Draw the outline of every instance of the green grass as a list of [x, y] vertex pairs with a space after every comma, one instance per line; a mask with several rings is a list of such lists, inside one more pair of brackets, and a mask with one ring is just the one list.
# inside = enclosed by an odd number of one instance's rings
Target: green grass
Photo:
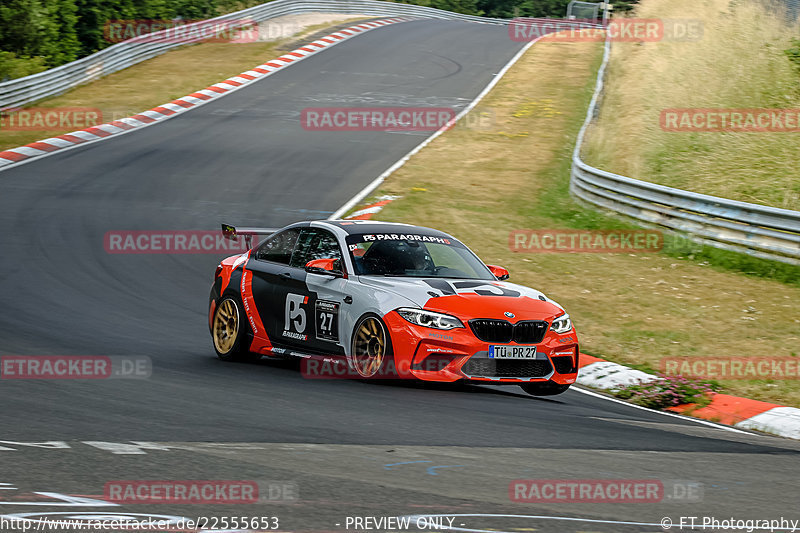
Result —
[[720, 271], [733, 271], [751, 277], [771, 279], [796, 287], [800, 287], [800, 266], [755, 257], [745, 254], [721, 249], [693, 242], [685, 237], [679, 235], [671, 236], [665, 237], [665, 246], [663, 253], [677, 259], [694, 261], [700, 264], [710, 266]]
[[[536, 203], [532, 205], [527, 198], [519, 198], [514, 202], [519, 213], [524, 216], [536, 215], [544, 216], [558, 222], [563, 227], [577, 229], [633, 229], [641, 227], [632, 219], [585, 206], [574, 199], [569, 192], [570, 176], [574, 143], [564, 142], [551, 164], [539, 172], [539, 179], [549, 181], [550, 185], [541, 192]], [[800, 288], [800, 266], [754, 257], [746, 254], [720, 249], [692, 241], [684, 234], [673, 232], [665, 232], [663, 254], [677, 259], [691, 261], [723, 271], [731, 271], [754, 277], [776, 280]], [[568, 135], [576, 137], [582, 123], [582, 116], [573, 118], [568, 130]], [[594, 86], [586, 87], [582, 99], [587, 102], [591, 97]]]
[[[605, 230], [637, 227], [633, 221], [576, 203], [569, 193], [570, 157], [594, 87], [596, 70], [601, 59], [600, 46], [559, 44], [533, 47], [483, 101], [480, 107], [493, 110], [496, 122], [487, 132], [455, 127], [435, 140], [394, 173], [375, 195], [401, 195], [380, 213], [379, 219], [441, 228], [466, 242], [485, 262], [507, 266], [513, 282], [538, 288], [568, 309], [578, 329], [582, 352], [657, 374], [663, 357], [740, 357], [744, 338], [749, 352], [784, 356], [796, 352], [800, 331], [800, 289], [792, 278], [792, 268], [726, 253], [706, 257], [705, 247], [668, 235], [664, 253], [555, 254], [515, 253], [508, 246], [508, 234], [515, 229], [547, 229], [564, 228]], [[800, 405], [800, 383], [733, 380], [721, 383], [729, 393], [787, 405]], [[555, 112], [529, 113], [529, 109], [543, 109], [547, 99]]]
[[[583, 159], [594, 166], [620, 174], [672, 187], [748, 202], [796, 210], [800, 209], [800, 144], [797, 132], [672, 132], [661, 129], [660, 114], [663, 109], [719, 108], [724, 109], [758, 108], [800, 109], [800, 83], [798, 25], [788, 26], [773, 12], [766, 10], [760, 2], [731, 2], [727, 0], [642, 0], [635, 16], [645, 18], [688, 18], [703, 21], [703, 37], [697, 41], [685, 42], [670, 40], [648, 43], [613, 43], [603, 103], [597, 123], [590, 129]], [[771, 271], [764, 263], [734, 260], [730, 255], [703, 252], [704, 259], [751, 274], [762, 275]], [[795, 271], [776, 271], [773, 275], [783, 279], [791, 278]]]

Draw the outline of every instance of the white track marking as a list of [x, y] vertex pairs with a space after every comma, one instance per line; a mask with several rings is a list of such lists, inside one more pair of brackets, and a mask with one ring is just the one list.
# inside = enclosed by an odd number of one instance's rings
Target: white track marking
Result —
[[[439, 136], [453, 126], [444, 126], [432, 134], [409, 152], [366, 186], [329, 217], [328, 220], [336, 220], [340, 218], [379, 186], [392, 174], [406, 163], [412, 157]], [[661, 414], [736, 433], [755, 435], [756, 434], [704, 420], [684, 416], [668, 412], [654, 410], [612, 398], [580, 388], [572, 387], [572, 390], [603, 399], [619, 403], [631, 407]], [[455, 124], [469, 112], [489, 93], [508, 71], [524, 54], [527, 50], [541, 38], [541, 36], [526, 45], [496, 74], [494, 78], [472, 102], [455, 117]]]
[[[71, 447], [64, 441], [56, 441], [34, 442], [24, 442], [0, 440], [0, 443], [11, 446], [21, 446], [48, 449], [68, 449]], [[17, 451], [15, 448], [0, 447], [1, 450]]]
[[453, 125], [446, 125], [429, 136], [360, 191], [328, 218], [328, 220], [335, 220], [340, 218], [373, 191], [387, 178], [407, 162], [412, 157], [444, 132], [451, 128], [469, 112], [489, 93], [508, 71], [524, 54], [527, 50], [541, 38], [540, 37], [523, 46], [500, 71], [494, 77], [478, 96], [477, 96], [455, 117]]
[[644, 410], [653, 413], [661, 414], [661, 415], [680, 419], [685, 421], [689, 421], [727, 431], [742, 434], [764, 436], [758, 434], [740, 430], [729, 426], [719, 424], [705, 420], [681, 415], [674, 413], [652, 409], [634, 404], [578, 387], [572, 386], [570, 390], [623, 405], [636, 409]]
[[168, 451], [172, 449], [186, 449], [179, 446], [170, 446], [149, 442], [131, 441], [131, 443], [120, 443], [100, 441], [83, 441], [83, 443], [93, 447], [119, 455], [143, 455], [148, 453], [144, 450], [159, 451]]

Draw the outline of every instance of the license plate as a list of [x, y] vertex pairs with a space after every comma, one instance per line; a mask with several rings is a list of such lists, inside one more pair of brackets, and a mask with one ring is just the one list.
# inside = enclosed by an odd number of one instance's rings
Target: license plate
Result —
[[489, 345], [489, 358], [500, 359], [536, 359], [537, 355], [536, 346], [503, 345]]

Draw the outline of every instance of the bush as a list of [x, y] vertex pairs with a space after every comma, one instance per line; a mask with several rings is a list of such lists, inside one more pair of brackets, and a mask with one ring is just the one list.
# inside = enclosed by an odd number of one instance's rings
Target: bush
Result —
[[630, 401], [635, 404], [654, 409], [661, 409], [689, 403], [697, 404], [698, 407], [702, 407], [710, 403], [712, 393], [720, 388], [716, 383], [691, 380], [681, 376], [667, 376], [659, 373], [659, 378], [654, 382], [630, 385], [613, 392], [616, 397]]
[[[49, 69], [95, 52], [113, 44], [104, 36], [104, 27], [108, 20], [159, 19], [171, 20], [178, 18], [190, 20], [204, 19], [258, 5], [268, 0], [134, 0], [1, 0], [0, 5], [0, 52], [8, 52], [17, 56], [13, 64], [6, 64], [0, 79], [9, 79], [40, 71], [41, 59]], [[570, 0], [396, 0], [465, 14], [501, 17], [530, 16], [564, 17]], [[616, 0], [614, 12], [623, 12], [628, 10], [639, 0]]]
[[47, 69], [46, 60], [42, 57], [35, 57], [31, 58], [23, 56], [18, 58], [14, 53], [0, 51], [0, 82], [30, 75]]

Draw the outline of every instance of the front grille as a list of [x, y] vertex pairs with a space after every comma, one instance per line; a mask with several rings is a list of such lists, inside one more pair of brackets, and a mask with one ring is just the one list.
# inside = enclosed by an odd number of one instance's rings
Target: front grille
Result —
[[508, 343], [512, 341], [521, 344], [536, 344], [541, 343], [548, 329], [548, 323], [545, 321], [523, 321], [513, 324], [505, 320], [485, 319], [474, 319], [469, 321], [469, 324], [476, 337], [482, 341], [492, 343]]
[[469, 320], [470, 327], [477, 338], [485, 342], [500, 343], [507, 343], [512, 341], [514, 330], [513, 325], [507, 321], [503, 320], [481, 319]]
[[514, 341], [520, 344], [538, 344], [543, 340], [548, 328], [548, 323], [545, 321], [523, 321], [516, 324], [514, 328]]
[[525, 378], [544, 377], [550, 374], [553, 368], [549, 360], [504, 360], [472, 358], [464, 364], [461, 370], [467, 375], [473, 377], [506, 377]]
[[563, 374], [574, 373], [576, 370], [572, 356], [558, 356], [552, 358], [554, 367], [558, 373]]

